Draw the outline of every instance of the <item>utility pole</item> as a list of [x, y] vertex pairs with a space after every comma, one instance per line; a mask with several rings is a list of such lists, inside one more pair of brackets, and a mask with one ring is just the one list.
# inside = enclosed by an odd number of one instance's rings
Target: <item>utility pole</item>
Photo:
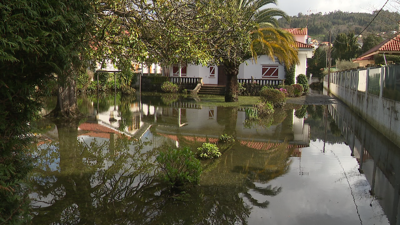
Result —
[[329, 31], [329, 36], [328, 51], [328, 95], [330, 92], [330, 78], [331, 62], [331, 31]]

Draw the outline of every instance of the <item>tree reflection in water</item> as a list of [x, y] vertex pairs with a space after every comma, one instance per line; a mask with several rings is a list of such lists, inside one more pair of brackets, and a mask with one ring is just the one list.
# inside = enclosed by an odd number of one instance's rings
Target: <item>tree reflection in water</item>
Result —
[[[56, 122], [59, 141], [45, 144], [36, 149], [32, 153], [35, 157], [35, 168], [29, 179], [34, 191], [31, 195], [33, 211], [33, 224], [174, 224], [246, 224], [252, 207], [258, 207], [267, 208], [269, 201], [259, 202], [253, 193], [265, 196], [274, 196], [280, 193], [282, 187], [275, 187], [268, 185], [269, 181], [287, 172], [290, 164], [289, 158], [293, 149], [284, 143], [275, 144], [269, 143], [237, 142], [217, 160], [204, 162], [204, 172], [201, 179], [201, 184], [188, 190], [179, 196], [171, 196], [164, 185], [155, 176], [157, 169], [155, 158], [159, 151], [164, 147], [147, 150], [142, 142], [110, 134], [110, 139], [95, 139], [78, 136], [78, 122]], [[229, 117], [226, 126], [236, 124], [236, 117]], [[261, 144], [261, 147], [253, 147]]]

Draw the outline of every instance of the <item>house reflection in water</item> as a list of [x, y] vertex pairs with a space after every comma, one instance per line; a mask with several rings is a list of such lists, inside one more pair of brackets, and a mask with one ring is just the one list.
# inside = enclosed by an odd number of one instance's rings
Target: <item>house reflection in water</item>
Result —
[[266, 143], [281, 143], [285, 141], [292, 145], [303, 147], [309, 146], [310, 136], [310, 129], [308, 124], [304, 123], [304, 118], [298, 118], [293, 114], [293, 110], [286, 111], [286, 118], [281, 122], [273, 123], [269, 126], [255, 125], [248, 126], [246, 123], [246, 114], [244, 110], [236, 108], [209, 106], [204, 106], [193, 103], [180, 103], [176, 103], [170, 107], [160, 107], [146, 104], [142, 104], [142, 118], [143, 122], [157, 124], [156, 132], [177, 142], [178, 140], [177, 135], [181, 136], [187, 140], [195, 140], [199, 142], [205, 142], [206, 138], [211, 142], [216, 142], [222, 134], [226, 134], [233, 135], [243, 144], [253, 143], [252, 146], [266, 146]]

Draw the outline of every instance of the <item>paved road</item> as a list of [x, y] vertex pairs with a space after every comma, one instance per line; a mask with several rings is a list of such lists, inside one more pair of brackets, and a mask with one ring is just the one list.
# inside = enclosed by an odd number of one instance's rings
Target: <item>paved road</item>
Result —
[[336, 104], [338, 100], [336, 98], [326, 95], [318, 94], [320, 93], [311, 90], [307, 95], [295, 98], [293, 98], [287, 99], [287, 103], [297, 104], [312, 105], [321, 105]]

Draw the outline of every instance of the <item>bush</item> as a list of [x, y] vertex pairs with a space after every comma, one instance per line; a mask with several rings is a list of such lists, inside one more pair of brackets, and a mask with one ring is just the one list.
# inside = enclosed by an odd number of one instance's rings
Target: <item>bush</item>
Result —
[[288, 93], [286, 89], [287, 88], [279, 88], [276, 90], [278, 90], [284, 94], [286, 98], [287, 96], [288, 98]]
[[258, 115], [261, 117], [265, 117], [267, 115], [273, 114], [275, 110], [274, 111], [274, 106], [269, 102], [261, 102], [257, 104], [256, 107], [258, 111]]
[[235, 140], [233, 137], [227, 134], [224, 134], [219, 137], [219, 142], [225, 143], [230, 142], [234, 142]]
[[197, 148], [198, 152], [198, 156], [201, 158], [206, 159], [210, 159], [217, 158], [221, 156], [221, 154], [218, 147], [214, 144], [208, 143], [204, 143], [203, 142], [202, 147]]
[[246, 118], [251, 119], [257, 119], [258, 117], [258, 112], [257, 108], [246, 108], [245, 110]]
[[121, 90], [122, 93], [124, 94], [131, 95], [135, 93], [136, 91], [135, 89], [127, 85], [122, 85]]
[[162, 91], [166, 92], [167, 93], [177, 93], [179, 88], [177, 87], [179, 86], [169, 81], [165, 81], [162, 85], [161, 87]]
[[294, 96], [297, 97], [301, 96], [303, 92], [303, 90], [304, 90], [302, 85], [298, 84], [292, 84], [292, 85], [294, 89]]
[[285, 88], [287, 92], [289, 98], [290, 97], [294, 97], [295, 96], [294, 93], [294, 87], [290, 85], [286, 85]]
[[307, 112], [307, 105], [303, 105], [301, 108], [296, 110], [295, 112], [295, 116], [300, 119], [305, 117], [305, 116]]
[[284, 80], [285, 85], [290, 85], [294, 84], [295, 70], [295, 66], [292, 66], [292, 67], [288, 69], [285, 66], [285, 82]]
[[286, 103], [285, 94], [275, 89], [268, 89], [263, 87], [263, 88], [260, 92], [261, 101], [265, 103], [265, 102], [269, 102], [276, 108], [283, 107], [285, 104]]
[[196, 159], [194, 153], [187, 147], [181, 149], [169, 149], [165, 152], [161, 152], [157, 158], [161, 171], [161, 178], [173, 187], [176, 187], [191, 184], [198, 184], [199, 182], [202, 169], [200, 161]]
[[307, 77], [303, 74], [300, 74], [297, 78], [297, 83], [303, 86], [304, 92], [307, 92], [308, 90], [308, 81]]

